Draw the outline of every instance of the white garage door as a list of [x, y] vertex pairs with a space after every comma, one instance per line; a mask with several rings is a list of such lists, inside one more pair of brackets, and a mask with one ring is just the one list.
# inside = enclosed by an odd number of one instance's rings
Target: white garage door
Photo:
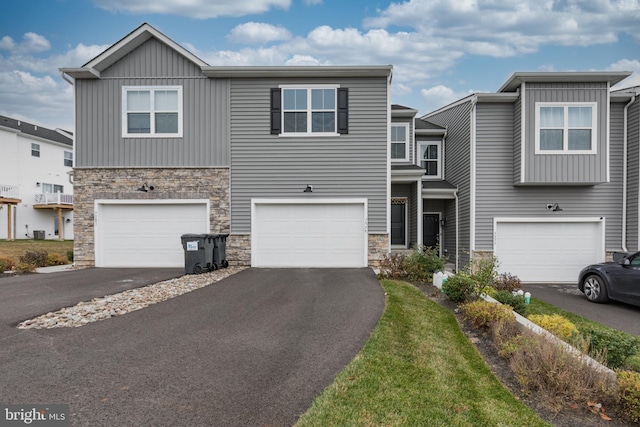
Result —
[[495, 221], [495, 240], [494, 253], [500, 263], [500, 271], [517, 275], [523, 282], [536, 283], [577, 282], [580, 270], [590, 264], [604, 261], [605, 248], [604, 243], [604, 220], [595, 219], [556, 221], [550, 222], [530, 221], [519, 219], [504, 219]]
[[366, 205], [364, 201], [350, 203], [314, 201], [314, 203], [279, 203], [254, 201], [252, 212], [252, 266], [257, 267], [363, 267], [367, 266], [365, 218]]
[[209, 227], [208, 201], [190, 201], [170, 201], [143, 203], [131, 201], [96, 203], [96, 267], [184, 267], [184, 254], [180, 235], [190, 233], [208, 233]]

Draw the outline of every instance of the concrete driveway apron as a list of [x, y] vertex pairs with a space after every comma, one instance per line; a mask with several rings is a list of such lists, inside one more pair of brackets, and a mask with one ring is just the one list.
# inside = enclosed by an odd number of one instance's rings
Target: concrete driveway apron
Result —
[[26, 330], [0, 339], [0, 401], [11, 403], [70, 403], [73, 425], [235, 425], [242, 426], [291, 425], [361, 348], [379, 319], [384, 307], [384, 294], [372, 271], [367, 269], [248, 269], [215, 284], [126, 315], [72, 329]]

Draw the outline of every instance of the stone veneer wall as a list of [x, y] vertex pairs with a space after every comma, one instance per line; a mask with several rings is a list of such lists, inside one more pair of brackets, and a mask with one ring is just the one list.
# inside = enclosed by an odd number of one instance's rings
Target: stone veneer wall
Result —
[[[74, 261], [77, 267], [89, 267], [95, 265], [94, 237], [94, 199], [129, 199], [133, 200], [166, 199], [210, 199], [210, 232], [217, 234], [228, 234], [230, 230], [230, 181], [228, 168], [98, 168], [94, 169], [74, 169]], [[154, 187], [154, 191], [144, 192], [136, 190], [143, 184]]]
[[390, 240], [388, 234], [368, 234], [368, 261], [369, 267], [376, 269], [380, 268], [381, 262], [386, 254], [389, 253], [389, 247]]
[[230, 266], [251, 266], [251, 236], [248, 234], [231, 234], [226, 241], [226, 257]]

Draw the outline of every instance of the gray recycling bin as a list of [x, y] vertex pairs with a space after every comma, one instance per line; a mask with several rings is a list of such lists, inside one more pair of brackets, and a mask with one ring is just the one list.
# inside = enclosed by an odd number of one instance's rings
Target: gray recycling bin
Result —
[[216, 234], [214, 235], [210, 235], [213, 241], [214, 246], [213, 253], [213, 264], [218, 268], [225, 268], [229, 266], [228, 262], [226, 258], [226, 240], [229, 234]]
[[215, 269], [215, 265], [213, 262], [214, 244], [214, 240], [211, 235], [205, 234], [184, 234], [181, 237], [185, 258], [185, 274], [198, 274]]

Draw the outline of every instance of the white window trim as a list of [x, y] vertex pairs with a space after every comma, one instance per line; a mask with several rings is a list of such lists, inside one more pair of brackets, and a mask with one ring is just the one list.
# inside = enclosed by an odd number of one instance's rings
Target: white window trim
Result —
[[[399, 127], [401, 126], [406, 128], [405, 135], [406, 135], [405, 146], [405, 158], [395, 158], [391, 157], [391, 162], [410, 162], [410, 133], [409, 123], [391, 123], [391, 129], [394, 127]], [[391, 144], [400, 143], [400, 142], [390, 140], [390, 145], [389, 149], [391, 149]], [[392, 130], [391, 133], [392, 135]]]
[[[535, 154], [552, 155], [592, 154], [597, 154], [597, 102], [535, 102]], [[564, 107], [563, 150], [542, 150], [540, 147], [540, 109], [544, 107]], [[568, 107], [592, 107], [591, 145], [591, 150], [568, 150], [568, 132], [569, 128], [568, 117]]]
[[[341, 85], [306, 84], [301, 85], [279, 85], [282, 94], [281, 111], [281, 130], [280, 137], [312, 137], [341, 136], [337, 131], [338, 123], [338, 99], [337, 90]], [[334, 89], [335, 97], [335, 106], [334, 110], [335, 118], [335, 132], [311, 132], [312, 126], [311, 113], [314, 111], [311, 107], [311, 89]], [[307, 115], [307, 132], [284, 132], [285, 111], [284, 104], [284, 89], [292, 90], [290, 89], [307, 90], [307, 107], [306, 111]], [[301, 110], [297, 112], [302, 112]]]
[[[73, 152], [69, 151], [64, 151], [63, 158], [63, 165], [66, 167], [73, 167]], [[67, 160], [71, 161], [71, 165], [69, 166], [66, 165]], [[69, 155], [68, 157], [66, 156]]]
[[[124, 138], [179, 138], [183, 137], [183, 91], [182, 86], [122, 86], [121, 106], [122, 136]], [[171, 91], [172, 89], [178, 92], [178, 133], [155, 133], [155, 112], [153, 108], [154, 103], [153, 98], [155, 91]], [[151, 99], [150, 103], [152, 109], [149, 111], [150, 115], [150, 133], [146, 134], [140, 133], [128, 133], [127, 106], [127, 91], [151, 91]]]
[[418, 149], [416, 153], [416, 165], [421, 167], [421, 164], [423, 160], [421, 157], [421, 146], [426, 145], [436, 145], [438, 148], [437, 171], [437, 175], [423, 175], [423, 178], [429, 180], [439, 180], [443, 179], [442, 168], [443, 163], [442, 158], [443, 153], [441, 141], [419, 141], [417, 147]]
[[[36, 143], [31, 143], [31, 156], [34, 157], [41, 157], [41, 148], [40, 144]], [[33, 154], [37, 152], [37, 155]]]

